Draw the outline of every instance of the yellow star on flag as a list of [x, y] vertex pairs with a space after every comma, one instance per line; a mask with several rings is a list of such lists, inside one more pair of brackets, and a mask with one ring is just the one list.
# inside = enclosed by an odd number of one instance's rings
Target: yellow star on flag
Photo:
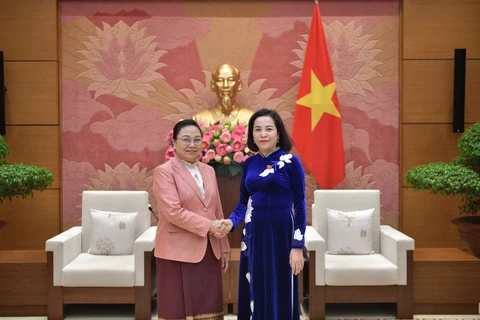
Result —
[[307, 107], [311, 109], [311, 130], [313, 130], [324, 113], [328, 113], [336, 117], [341, 117], [335, 105], [332, 101], [332, 97], [336, 89], [335, 82], [330, 83], [326, 86], [323, 86], [318, 79], [312, 69], [311, 72], [311, 92], [303, 97], [296, 101], [297, 104]]

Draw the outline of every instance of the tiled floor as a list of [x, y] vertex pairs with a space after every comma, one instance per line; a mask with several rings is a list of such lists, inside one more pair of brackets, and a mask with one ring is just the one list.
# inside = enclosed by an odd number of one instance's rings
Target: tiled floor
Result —
[[[65, 320], [134, 320], [134, 310], [133, 305], [77, 305], [75, 306], [70, 306], [66, 308]], [[391, 307], [387, 305], [369, 305], [365, 306], [351, 305], [342, 305], [340, 306], [327, 306], [327, 320], [391, 320], [395, 319], [394, 313]], [[414, 315], [414, 320], [480, 320], [480, 315]], [[0, 320], [47, 320], [47, 317], [0, 317]], [[227, 315], [224, 320], [237, 320], [235, 315]], [[157, 320], [156, 309], [152, 313], [152, 320]], [[301, 320], [308, 320], [308, 315], [303, 315]]]

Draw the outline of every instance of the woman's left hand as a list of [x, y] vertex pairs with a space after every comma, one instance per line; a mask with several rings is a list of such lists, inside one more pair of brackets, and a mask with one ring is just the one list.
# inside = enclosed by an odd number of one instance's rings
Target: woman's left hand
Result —
[[293, 275], [298, 275], [304, 267], [303, 249], [297, 248], [292, 248], [290, 254], [290, 263], [292, 270]]
[[227, 269], [228, 271], [229, 263], [229, 259], [230, 253], [228, 252], [224, 253], [223, 252], [221, 258], [222, 268], [222, 273], [226, 273]]

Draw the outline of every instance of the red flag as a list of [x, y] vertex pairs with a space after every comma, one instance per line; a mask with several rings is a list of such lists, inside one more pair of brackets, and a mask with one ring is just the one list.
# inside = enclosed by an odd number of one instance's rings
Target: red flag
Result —
[[294, 115], [294, 121], [292, 135], [295, 145], [301, 156], [306, 166], [313, 175], [322, 189], [332, 189], [345, 178], [345, 165], [342, 132], [342, 122], [333, 74], [318, 3], [315, 3], [314, 12], [311, 23], [310, 30], [304, 61]]

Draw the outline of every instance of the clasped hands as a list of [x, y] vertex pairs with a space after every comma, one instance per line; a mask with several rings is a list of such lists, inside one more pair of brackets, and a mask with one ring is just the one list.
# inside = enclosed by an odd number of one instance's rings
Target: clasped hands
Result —
[[210, 224], [210, 226], [209, 233], [213, 235], [218, 238], [222, 238], [226, 236], [231, 230], [233, 227], [233, 222], [229, 219], [223, 219], [221, 220], [212, 220]]

